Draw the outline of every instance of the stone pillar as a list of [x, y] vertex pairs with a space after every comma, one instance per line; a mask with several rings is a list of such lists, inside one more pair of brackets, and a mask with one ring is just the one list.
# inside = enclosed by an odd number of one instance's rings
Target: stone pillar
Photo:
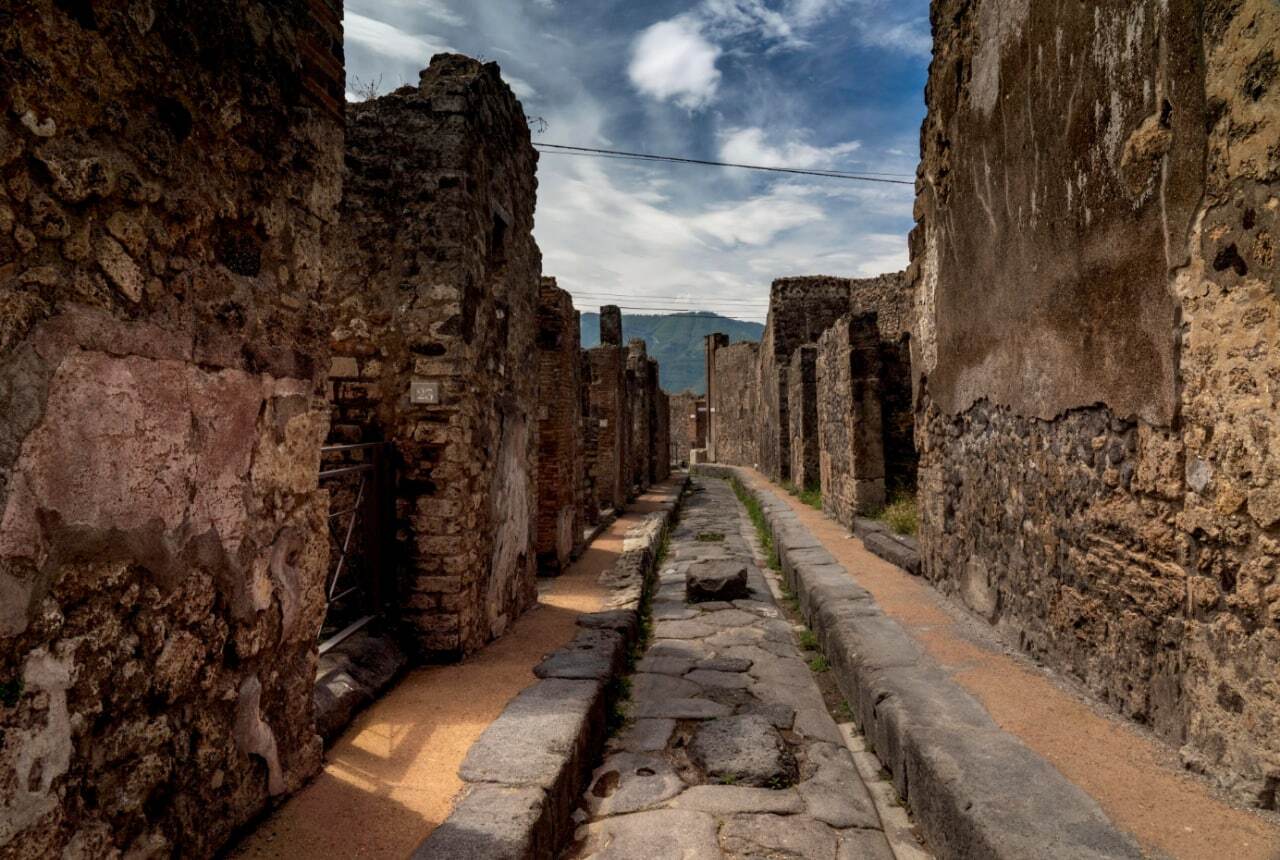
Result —
[[581, 360], [579, 321], [570, 294], [556, 286], [555, 278], [543, 277], [539, 296], [537, 341], [539, 388], [537, 485], [538, 489], [536, 550], [540, 573], [557, 574], [568, 564], [582, 533], [580, 494], [583, 468], [580, 368]]
[[627, 438], [630, 432], [629, 415], [625, 407], [626, 389], [624, 356], [620, 346], [602, 345], [589, 350], [591, 415], [597, 430], [595, 471], [598, 501], [601, 508], [608, 507], [619, 511], [625, 506], [628, 494]]
[[706, 447], [709, 462], [718, 462], [717, 455], [715, 409], [716, 396], [715, 357], [717, 350], [728, 345], [728, 335], [717, 332], [704, 336], [705, 387], [705, 395], [708, 406]]
[[814, 345], [809, 344], [800, 347], [792, 354], [788, 369], [788, 381], [789, 427], [791, 462], [791, 482], [801, 490], [817, 489], [820, 483], [819, 471], [817, 414], [816, 369], [817, 350]]
[[753, 342], [742, 342], [726, 346], [718, 346], [713, 353], [714, 369], [714, 395], [711, 401], [711, 426], [715, 441], [715, 462], [755, 467], [759, 465], [760, 433], [759, 423], [760, 383], [759, 369], [760, 344]]
[[628, 346], [627, 369], [628, 391], [627, 401], [630, 408], [629, 459], [629, 497], [642, 493], [649, 483], [649, 464], [651, 456], [650, 413], [651, 388], [646, 343], [640, 339], [632, 339]]
[[32, 1], [0, 11], [0, 406], [0, 778], [0, 856], [211, 856], [276, 797], [297, 788], [321, 766], [312, 701], [327, 552], [325, 495], [317, 490], [320, 449], [328, 419], [322, 385], [329, 358], [320, 306], [342, 182], [342, 37], [340, 3], [215, 0], [153, 15], [149, 4]]
[[357, 414], [339, 402], [335, 422], [359, 424], [362, 435], [392, 441], [398, 465], [396, 512], [401, 571], [399, 615], [407, 642], [422, 658], [450, 659], [472, 652], [501, 633], [535, 599], [534, 556], [538, 373], [535, 365], [540, 256], [531, 234], [538, 161], [520, 105], [495, 66], [456, 55], [437, 55], [415, 86], [348, 107], [347, 187], [343, 202], [344, 255], [332, 301], [337, 318], [331, 335], [335, 353], [358, 366], [359, 390], [367, 406]]
[[602, 345], [623, 346], [621, 310], [616, 306], [605, 305], [600, 308], [599, 318], [600, 332], [600, 342]]
[[875, 313], [842, 317], [818, 339], [815, 366], [820, 480], [823, 510], [851, 528], [855, 517], [873, 512], [885, 503], [885, 478], [879, 359], [880, 339]]
[[600, 520], [601, 502], [599, 484], [599, 421], [594, 413], [591, 400], [592, 380], [592, 365], [589, 351], [581, 350], [579, 354], [579, 391], [582, 444], [582, 486], [580, 495], [581, 517], [584, 527], [596, 525]]

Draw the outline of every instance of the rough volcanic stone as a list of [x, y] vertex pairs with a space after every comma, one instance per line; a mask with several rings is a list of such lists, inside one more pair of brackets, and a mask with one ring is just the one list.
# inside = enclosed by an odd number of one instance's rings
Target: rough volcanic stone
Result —
[[695, 669], [684, 676], [686, 680], [703, 686], [730, 689], [745, 689], [751, 684], [751, 677], [741, 672], [730, 672], [700, 669]]
[[697, 697], [703, 689], [693, 680], [688, 680], [667, 674], [647, 672], [639, 672], [632, 676], [632, 700], [638, 703]]
[[580, 829], [579, 835], [583, 842], [579, 856], [596, 860], [634, 860], [638, 858], [679, 858], [683, 860], [724, 860], [717, 841], [718, 822], [712, 815], [687, 809], [663, 809], [610, 817]]
[[726, 560], [701, 561], [690, 566], [686, 574], [686, 592], [690, 601], [726, 601], [748, 597], [747, 578], [747, 567], [742, 561]]
[[711, 625], [722, 628], [734, 628], [750, 625], [760, 620], [759, 616], [733, 608], [704, 614], [699, 617], [699, 623]]
[[794, 788], [780, 790], [734, 785], [697, 785], [689, 788], [670, 803], [671, 807], [697, 810], [718, 815], [757, 813], [795, 814], [803, 811], [805, 805]]
[[765, 858], [781, 857], [790, 858], [829, 858], [835, 855], [838, 843], [837, 834], [825, 824], [803, 815], [781, 816], [770, 814], [753, 814], [734, 817], [722, 827], [720, 836], [725, 852], [736, 857]]
[[619, 739], [619, 745], [625, 750], [631, 752], [653, 752], [665, 749], [675, 728], [675, 719], [639, 719], [634, 721]]
[[706, 670], [724, 672], [747, 672], [753, 663], [750, 659], [731, 657], [716, 657], [711, 659], [700, 661], [695, 668]]
[[654, 806], [679, 794], [686, 786], [670, 762], [660, 754], [624, 752], [610, 757], [594, 772], [591, 784], [586, 794], [587, 803], [592, 814], [597, 817], [635, 812]]
[[839, 836], [839, 846], [837, 860], [895, 860], [895, 855], [883, 833], [878, 830], [854, 828], [842, 831]]
[[674, 699], [672, 700], [642, 703], [638, 706], [635, 716], [641, 718], [694, 719], [701, 720], [727, 716], [732, 713], [732, 708], [708, 699]]
[[659, 621], [655, 624], [654, 636], [659, 639], [698, 639], [710, 636], [716, 633], [716, 628], [705, 624], [698, 620]]
[[796, 710], [791, 706], [781, 703], [762, 702], [756, 700], [739, 707], [736, 712], [741, 715], [756, 714], [764, 717], [774, 726], [781, 730], [791, 730], [796, 719]]
[[797, 785], [797, 791], [804, 800], [808, 815], [835, 828], [879, 828], [880, 821], [871, 797], [860, 777], [852, 760], [845, 748], [825, 743], [815, 743], [808, 748], [809, 764], [817, 765], [813, 776]]
[[768, 719], [757, 713], [714, 719], [699, 727], [689, 749], [691, 759], [713, 779], [731, 779], [743, 785], [776, 787], [793, 783], [797, 773], [796, 762], [777, 731]]
[[621, 674], [625, 657], [622, 635], [610, 629], [582, 629], [570, 643], [555, 651], [534, 668], [534, 674], [540, 678], [586, 679], [606, 680]]
[[522, 860], [527, 857], [541, 856], [552, 849], [545, 792], [539, 787], [509, 787], [486, 784], [477, 784], [469, 787], [448, 818], [421, 843], [412, 855], [411, 860], [460, 860], [464, 858], [484, 858], [488, 860]]

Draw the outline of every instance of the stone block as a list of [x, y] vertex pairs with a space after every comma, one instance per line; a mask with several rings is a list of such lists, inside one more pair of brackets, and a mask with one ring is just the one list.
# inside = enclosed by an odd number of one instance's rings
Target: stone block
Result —
[[725, 560], [698, 561], [691, 565], [685, 575], [686, 592], [690, 601], [725, 601], [748, 597], [747, 578], [747, 567], [740, 562]]

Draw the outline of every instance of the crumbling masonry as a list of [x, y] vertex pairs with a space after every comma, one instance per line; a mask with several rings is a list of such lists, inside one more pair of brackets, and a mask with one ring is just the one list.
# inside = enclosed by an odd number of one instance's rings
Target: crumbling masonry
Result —
[[581, 541], [583, 532], [582, 477], [584, 470], [581, 369], [580, 323], [570, 295], [557, 287], [555, 278], [543, 277], [540, 288], [537, 330], [539, 403], [537, 478], [537, 534], [535, 546], [540, 572], [557, 574], [568, 562]]
[[342, 210], [343, 255], [332, 296], [335, 391], [334, 432], [343, 438], [384, 439], [395, 445], [399, 615], [406, 637], [421, 657], [448, 657], [472, 652], [498, 635], [534, 600], [538, 374], [527, 365], [535, 350], [541, 257], [531, 235], [537, 159], [521, 107], [494, 66], [455, 55], [438, 55], [418, 83], [369, 101], [348, 105], [347, 175]]
[[1181, 747], [1186, 765], [1212, 774], [1239, 799], [1275, 809], [1280, 778], [1280, 489], [1280, 350], [1276, 245], [1280, 232], [1280, 82], [1277, 78], [1280, 8], [1268, 1], [1142, 4], [1119, 11], [1098, 3], [1063, 5], [939, 0], [932, 9], [935, 32], [910, 270], [918, 313], [914, 340], [924, 573], [1046, 662], [1074, 674], [1109, 703]]
[[328, 285], [342, 167], [342, 35], [337, 2], [212, 0], [160, 15], [148, 3], [35, 1], [0, 10], [0, 674], [0, 854], [7, 856], [206, 856], [278, 796], [297, 787], [320, 766], [321, 744], [313, 728], [312, 695], [327, 549], [324, 494], [317, 492], [319, 449], [328, 423], [323, 393], [328, 333], [315, 311]]

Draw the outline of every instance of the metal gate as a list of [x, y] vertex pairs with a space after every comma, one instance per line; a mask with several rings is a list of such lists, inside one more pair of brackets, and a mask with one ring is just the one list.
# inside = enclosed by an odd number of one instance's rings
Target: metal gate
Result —
[[390, 444], [383, 442], [324, 446], [319, 484], [330, 492], [328, 523], [330, 543], [329, 567], [325, 583], [327, 610], [320, 636], [319, 653], [323, 654], [385, 613], [388, 599], [393, 522]]

